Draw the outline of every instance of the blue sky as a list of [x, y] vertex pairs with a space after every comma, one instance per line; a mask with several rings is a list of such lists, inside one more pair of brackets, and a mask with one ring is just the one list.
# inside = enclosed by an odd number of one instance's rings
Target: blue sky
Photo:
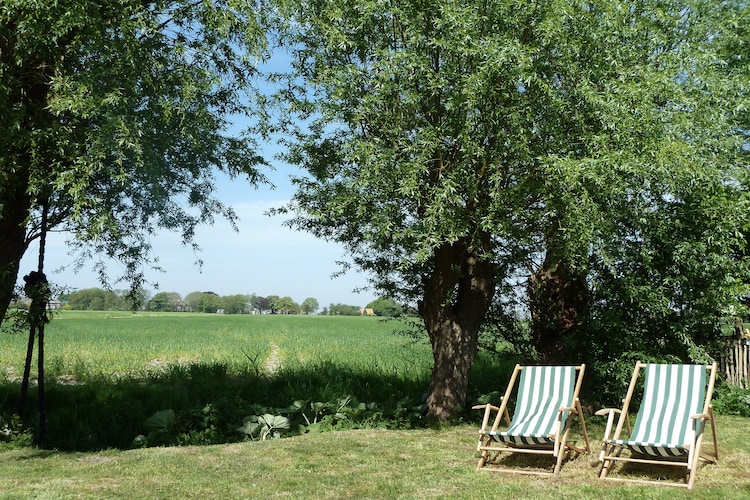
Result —
[[[299, 174], [298, 170], [274, 158], [279, 149], [275, 143], [259, 144], [260, 153], [275, 169], [264, 172], [276, 187], [254, 189], [241, 179], [231, 180], [224, 176], [217, 177], [217, 197], [234, 208], [239, 217], [239, 232], [234, 232], [225, 220], [217, 220], [214, 226], [199, 228], [195, 241], [203, 248], [197, 257], [192, 250], [181, 245], [178, 234], [162, 233], [151, 241], [164, 272], [154, 271], [147, 273], [147, 279], [160, 285], [147, 287], [153, 292], [177, 292], [184, 296], [193, 291], [212, 291], [220, 295], [247, 294], [289, 296], [298, 303], [309, 297], [317, 298], [322, 309], [335, 302], [362, 307], [377, 297], [370, 291], [355, 294], [354, 290], [368, 286], [366, 276], [351, 270], [342, 276], [332, 277], [340, 268], [335, 262], [347, 259], [341, 246], [316, 239], [308, 233], [298, 232], [283, 226], [284, 217], [269, 217], [264, 214], [268, 209], [286, 204], [294, 192], [289, 178], [290, 174]], [[73, 260], [65, 245], [65, 235], [51, 234], [47, 242], [45, 272], [50, 282], [73, 290], [100, 286], [96, 275], [87, 267], [75, 273], [70, 265]], [[289, 68], [289, 55], [276, 50], [272, 59], [260, 65], [264, 71], [283, 71]], [[37, 268], [38, 245], [33, 245], [27, 252], [22, 264], [19, 278]], [[227, 133], [238, 134], [247, 126], [244, 118], [237, 117]], [[119, 276], [121, 272], [114, 263], [110, 275]], [[204, 263], [200, 270], [195, 263], [199, 257]], [[126, 288], [125, 284], [112, 284], [112, 288]], [[264, 90], [270, 93], [275, 90], [269, 87]]]
[[[160, 287], [146, 287], [153, 291], [177, 292], [184, 296], [193, 291], [213, 291], [220, 295], [247, 294], [289, 296], [299, 304], [307, 297], [316, 297], [322, 309], [335, 302], [363, 307], [376, 297], [372, 292], [355, 293], [354, 289], [367, 286], [366, 276], [352, 270], [342, 276], [331, 278], [339, 268], [335, 262], [347, 258], [341, 246], [320, 240], [307, 233], [295, 231], [282, 225], [286, 217], [270, 217], [263, 214], [269, 209], [283, 205], [291, 196], [293, 189], [289, 181], [290, 167], [270, 159], [277, 169], [269, 174], [277, 189], [264, 187], [255, 190], [243, 180], [232, 181], [224, 177], [217, 178], [217, 197], [234, 208], [240, 218], [238, 222], [239, 232], [234, 232], [226, 221], [218, 219], [213, 226], [199, 228], [196, 240], [203, 252], [196, 256], [192, 250], [181, 245], [179, 235], [170, 233], [160, 234], [151, 241], [164, 272], [147, 272], [147, 278]], [[47, 240], [45, 272], [50, 282], [73, 289], [99, 287], [97, 276], [87, 267], [75, 274], [71, 266], [66, 270], [59, 270], [73, 261], [65, 245], [65, 235], [51, 234]], [[37, 267], [38, 245], [34, 245], [27, 252], [22, 264], [19, 278]], [[120, 271], [115, 263], [110, 274], [116, 277]], [[198, 257], [204, 262], [202, 270], [195, 265]], [[127, 288], [124, 284], [112, 284], [113, 288]]]

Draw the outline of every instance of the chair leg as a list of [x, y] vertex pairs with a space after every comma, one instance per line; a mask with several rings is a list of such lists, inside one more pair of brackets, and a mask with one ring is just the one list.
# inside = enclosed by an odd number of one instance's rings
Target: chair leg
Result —
[[560, 444], [556, 443], [556, 455], [554, 454], [552, 455], [556, 457], [556, 463], [553, 474], [557, 475], [560, 471], [563, 459], [567, 456], [567, 453], [569, 448], [568, 439], [570, 431], [569, 422], [564, 431], [559, 439], [559, 443]]
[[477, 471], [481, 469], [484, 465], [487, 460], [489, 453], [488, 449], [481, 449], [482, 446], [488, 446], [490, 439], [485, 436], [484, 437], [480, 437], [478, 445], [478, 451], [482, 452], [476, 468]]
[[567, 454], [567, 449], [563, 448], [559, 450], [557, 458], [555, 467], [553, 473], [554, 475], [558, 475], [559, 472], [561, 468], [562, 462], [564, 458]]
[[690, 451], [691, 452], [688, 457], [688, 477], [686, 478], [687, 488], [692, 489], [698, 467], [700, 463], [702, 441], [703, 439], [703, 434], [705, 430], [705, 422], [700, 422], [700, 431]]
[[481, 455], [476, 467], [477, 471], [481, 470], [487, 461], [489, 456], [489, 451], [485, 449], [486, 450], [481, 450]]
[[579, 419], [585, 444], [585, 453], [590, 453], [590, 444], [586, 426], [585, 420], [581, 406], [579, 400], [576, 400], [576, 405]]
[[602, 450], [600, 457], [600, 461], [602, 462], [602, 466], [599, 477], [603, 479], [607, 477], [608, 474], [613, 463], [613, 459], [604, 458], [610, 456], [615, 453], [614, 447], [610, 445], [605, 445]]
[[688, 476], [686, 479], [687, 485], [687, 489], [692, 489], [696, 474], [697, 465], [693, 467], [689, 470], [689, 472]]
[[714, 462], [718, 461], [719, 457], [718, 450], [718, 445], [717, 438], [716, 429], [713, 411], [713, 408], [709, 405], [708, 412], [710, 416], [709, 421], [708, 421], [710, 425], [712, 434], [712, 441], [713, 453], [707, 453], [707, 459]]

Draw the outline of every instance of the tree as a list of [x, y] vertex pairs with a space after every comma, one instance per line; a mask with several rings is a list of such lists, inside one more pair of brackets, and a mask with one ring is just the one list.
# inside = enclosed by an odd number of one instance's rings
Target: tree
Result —
[[367, 304], [366, 308], [374, 309], [375, 315], [387, 317], [398, 317], [404, 313], [404, 307], [391, 298], [385, 297], [381, 297]]
[[155, 294], [148, 303], [147, 309], [150, 311], [165, 312], [172, 312], [176, 311], [182, 302], [181, 296], [175, 292], [160, 292]]
[[271, 308], [269, 301], [266, 297], [257, 297], [257, 307], [259, 311], [262, 315], [263, 311], [269, 311]]
[[287, 296], [281, 297], [277, 295], [268, 295], [266, 299], [268, 303], [268, 308], [272, 314], [298, 314], [300, 310], [300, 307], [291, 297]]
[[278, 304], [281, 298], [277, 295], [267, 295], [266, 299], [268, 306], [268, 310], [269, 310], [271, 314], [275, 314], [279, 313], [279, 309]]
[[[326, 0], [281, 2], [288, 24], [287, 41], [295, 66], [283, 94], [290, 162], [302, 166], [308, 174], [295, 180], [298, 189], [291, 203], [279, 211], [294, 214], [289, 225], [344, 244], [355, 265], [371, 273], [374, 288], [405, 303], [416, 303], [432, 346], [434, 363], [428, 399], [429, 415], [442, 420], [456, 414], [465, 401], [470, 369], [478, 350], [478, 335], [489, 314], [522, 298], [533, 319], [533, 347], [540, 358], [551, 361], [581, 354], [568, 347], [594, 302], [589, 266], [609, 263], [610, 241], [630, 241], [632, 247], [651, 238], [646, 230], [629, 235], [611, 222], [627, 220], [626, 214], [670, 220], [669, 211], [678, 208], [702, 217], [707, 211], [695, 211], [696, 195], [709, 180], [711, 193], [728, 200], [724, 187], [729, 179], [721, 150], [736, 151], [723, 98], [734, 90], [723, 75], [717, 40], [733, 29], [731, 16], [718, 13], [712, 2], [641, 2], [635, 6], [620, 1], [480, 2], [397, 2]], [[698, 219], [703, 242], [717, 236]], [[713, 273], [701, 290], [716, 286], [728, 291]], [[524, 293], [517, 285], [529, 276]]]
[[206, 313], [217, 313], [219, 309], [224, 309], [224, 304], [223, 299], [219, 295], [214, 292], [209, 292], [202, 293], [198, 302], [198, 311]]
[[319, 309], [319, 304], [318, 300], [312, 297], [309, 297], [304, 300], [301, 306], [301, 309], [304, 314], [312, 314]]
[[259, 297], [254, 293], [248, 296], [248, 308], [249, 308], [251, 312], [256, 311], [256, 310], [260, 312], [259, 301]]
[[248, 295], [238, 294], [227, 296], [222, 297], [223, 302], [223, 306], [225, 313], [230, 314], [241, 314], [246, 312], [249, 306], [250, 302], [250, 298]]
[[184, 301], [190, 310], [197, 312], [201, 310], [201, 299], [204, 293], [199, 291], [194, 291], [185, 296]]
[[88, 289], [84, 289], [70, 293], [67, 297], [67, 302], [71, 309], [76, 310], [123, 310], [127, 309], [127, 305], [122, 296], [111, 290], [105, 290], [98, 288], [92, 288]]
[[[19, 263], [30, 243], [46, 228], [67, 231], [82, 264], [93, 261], [103, 281], [110, 279], [99, 255], [120, 261], [134, 292], [144, 281], [144, 269], [156, 265], [146, 236], [161, 228], [179, 232], [185, 244], [193, 245], [196, 225], [212, 222], [217, 215], [234, 222], [235, 213], [213, 195], [215, 171], [246, 178], [253, 184], [264, 181], [256, 166], [262, 163], [248, 137], [227, 135], [228, 117], [251, 115], [251, 81], [262, 53], [263, 33], [255, 23], [255, 4], [245, 2], [176, 0], [62, 0], [51, 3], [7, 0], [0, 9], [0, 193], [0, 318], [4, 317], [19, 271]], [[45, 228], [39, 227], [44, 207], [48, 215]]]
[[161, 292], [154, 295], [147, 305], [147, 311], [162, 312], [171, 311], [169, 304], [169, 300], [166, 292]]
[[299, 314], [300, 310], [300, 306], [289, 296], [285, 296], [283, 297], [277, 297], [273, 304], [273, 308], [277, 314]]
[[331, 304], [329, 308], [329, 315], [346, 316], [360, 316], [360, 309], [358, 306], [348, 305], [338, 303], [336, 304]]

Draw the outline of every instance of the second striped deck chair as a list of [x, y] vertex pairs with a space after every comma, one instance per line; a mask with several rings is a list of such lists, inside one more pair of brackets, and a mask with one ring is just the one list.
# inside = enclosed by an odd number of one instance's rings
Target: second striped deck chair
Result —
[[[476, 469], [500, 470], [517, 473], [558, 474], [563, 460], [569, 449], [579, 453], [588, 453], [589, 442], [578, 396], [582, 382], [585, 365], [576, 366], [526, 366], [516, 365], [505, 393], [498, 407], [489, 404], [472, 407], [485, 410], [477, 450], [482, 454]], [[502, 453], [550, 454], [555, 460], [554, 472], [503, 467], [490, 463]], [[586, 448], [579, 448], [568, 442], [572, 414], [579, 416]], [[508, 409], [508, 403], [517, 380], [518, 384], [515, 408], [511, 419]]]
[[[711, 402], [717, 367], [715, 363], [711, 365], [690, 365], [646, 364], [637, 362], [622, 410], [610, 409], [599, 410], [596, 415], [608, 415], [604, 438], [599, 459], [602, 463], [600, 478], [655, 484], [662, 484], [692, 488], [699, 459], [715, 462], [718, 458], [715, 424]], [[612, 477], [608, 475], [614, 463], [618, 461], [645, 464], [676, 466], [686, 468], [685, 482], [647, 480], [634, 478]], [[629, 405], [641, 370], [645, 371], [644, 390], [641, 404], [633, 429], [628, 418]], [[701, 453], [701, 447], [706, 423], [710, 424], [713, 442], [713, 452]], [[615, 414], [620, 414], [612, 439], [610, 436]], [[627, 436], [621, 437], [626, 426]], [[630, 454], [621, 454], [626, 449], [630, 450]]]

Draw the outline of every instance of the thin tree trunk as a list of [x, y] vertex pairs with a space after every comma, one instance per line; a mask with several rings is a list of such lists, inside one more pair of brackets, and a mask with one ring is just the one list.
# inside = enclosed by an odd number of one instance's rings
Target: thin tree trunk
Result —
[[39, 431], [36, 443], [39, 447], [43, 446], [46, 438], [47, 425], [46, 401], [44, 367], [44, 323], [42, 322], [38, 327], [38, 342], [39, 346], [38, 351], [38, 404], [39, 426]]
[[30, 378], [30, 374], [35, 340], [35, 332], [36, 328], [32, 326], [29, 332], [29, 338], [27, 346], [27, 351], [23, 376], [18, 405], [18, 415], [23, 415], [25, 408]]

